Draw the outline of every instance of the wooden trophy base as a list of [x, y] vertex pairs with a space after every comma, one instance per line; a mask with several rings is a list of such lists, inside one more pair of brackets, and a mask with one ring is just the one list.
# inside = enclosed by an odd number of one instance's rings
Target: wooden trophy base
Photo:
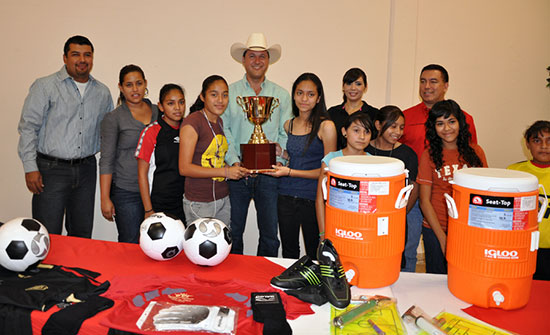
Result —
[[266, 171], [273, 171], [272, 165], [275, 165], [276, 161], [276, 143], [267, 143], [265, 144], [241, 144], [242, 162], [244, 167], [248, 169], [253, 173], [265, 172]]

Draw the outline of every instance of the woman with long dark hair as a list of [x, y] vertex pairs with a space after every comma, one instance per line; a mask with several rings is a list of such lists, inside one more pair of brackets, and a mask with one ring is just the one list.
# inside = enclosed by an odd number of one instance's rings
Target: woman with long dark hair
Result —
[[315, 211], [315, 202], [318, 176], [321, 172], [321, 159], [330, 152], [336, 150], [336, 128], [326, 112], [323, 87], [319, 78], [314, 73], [304, 73], [297, 78], [292, 87], [292, 110], [295, 117], [285, 122], [284, 128], [288, 135], [286, 150], [283, 156], [288, 158], [289, 162], [287, 166], [272, 166], [275, 170], [271, 175], [279, 177], [278, 215], [283, 257], [288, 258], [299, 258], [300, 253], [299, 244], [299, 235], [301, 227], [305, 243], [306, 253], [311, 259], [316, 259], [316, 251], [319, 240], [319, 234]]
[[435, 104], [430, 111], [425, 125], [426, 129], [426, 138], [429, 142], [429, 146], [423, 153], [420, 159], [418, 176], [417, 181], [420, 185], [420, 206], [424, 215], [423, 229], [422, 230], [426, 261], [426, 273], [447, 273], [447, 265], [445, 260], [447, 223], [447, 211], [444, 193], [451, 194], [452, 188], [450, 183], [456, 170], [468, 167], [488, 167], [484, 152], [479, 145], [471, 143], [471, 134], [463, 112], [458, 104], [452, 100], [444, 100]]
[[229, 190], [226, 179], [239, 179], [248, 175], [248, 170], [243, 167], [226, 165], [225, 160], [228, 144], [223, 129], [221, 116], [224, 112], [228, 104], [228, 85], [223, 77], [216, 75], [211, 75], [203, 81], [201, 92], [190, 109], [190, 115], [183, 120], [180, 130], [179, 167], [180, 174], [186, 177], [183, 204], [185, 216], [188, 224], [201, 217], [213, 217], [219, 219], [229, 226], [230, 222], [230, 212]]
[[115, 109], [106, 115], [101, 124], [101, 156], [99, 164], [100, 172], [101, 211], [103, 216], [110, 221], [114, 220], [117, 226], [119, 242], [126, 242], [137, 243], [139, 239], [139, 227], [144, 218], [144, 209], [139, 190], [137, 161], [134, 155], [140, 134], [145, 127], [156, 120], [158, 115], [157, 106], [152, 104], [146, 97], [147, 91], [147, 82], [143, 70], [138, 66], [132, 64], [124, 66], [120, 71], [118, 87], [120, 91], [119, 104]]
[[328, 111], [330, 117], [334, 123], [337, 131], [337, 149], [340, 150], [345, 146], [346, 140], [342, 135], [341, 130], [347, 120], [348, 116], [358, 111], [362, 112], [368, 115], [373, 121], [378, 111], [378, 109], [369, 105], [365, 101], [361, 100], [368, 89], [367, 76], [365, 72], [359, 68], [351, 68], [344, 74], [342, 82], [343, 102], [339, 105], [331, 107]]
[[[389, 105], [381, 108], [374, 119], [374, 123], [379, 135], [373, 140], [370, 143], [366, 150], [370, 155], [392, 157], [402, 160], [408, 172], [408, 183], [414, 185], [407, 206], [407, 231], [405, 249], [403, 253], [402, 266], [403, 271], [414, 272], [416, 267], [416, 251], [419, 243], [422, 220], [420, 216], [413, 213], [409, 215], [417, 200], [419, 192], [419, 188], [416, 181], [418, 170], [418, 159], [414, 150], [407, 145], [399, 142], [400, 138], [402, 137], [405, 125], [405, 117], [402, 111], [396, 106]], [[418, 231], [418, 235], [414, 233]]]

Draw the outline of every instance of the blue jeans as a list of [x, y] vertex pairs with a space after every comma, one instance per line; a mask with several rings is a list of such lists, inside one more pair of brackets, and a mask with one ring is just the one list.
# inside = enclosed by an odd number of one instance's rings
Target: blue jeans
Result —
[[415, 272], [416, 268], [417, 256], [417, 250], [422, 232], [422, 226], [423, 216], [421, 211], [419, 207], [419, 201], [417, 200], [413, 208], [407, 214], [406, 218], [407, 230], [406, 241], [404, 250], [403, 255], [405, 262], [404, 267], [402, 267], [402, 271], [407, 272]]
[[230, 191], [231, 213], [231, 227], [233, 240], [232, 253], [239, 254], [243, 254], [243, 235], [245, 228], [248, 210], [251, 199], [254, 199], [257, 216], [257, 222], [259, 233], [259, 242], [257, 250], [257, 256], [265, 256], [278, 257], [279, 242], [277, 234], [277, 224], [278, 220], [277, 213], [277, 178], [264, 175], [255, 176], [234, 181], [228, 181]]
[[301, 227], [305, 245], [306, 253], [311, 259], [317, 259], [316, 254], [319, 243], [319, 231], [316, 217], [315, 202], [316, 201], [302, 198], [284, 195], [278, 195], [278, 209], [279, 227], [282, 249], [282, 256], [285, 258], [291, 258], [298, 259], [300, 256], [299, 236]]
[[114, 184], [111, 185], [111, 200], [113, 203], [115, 210], [115, 215], [114, 219], [118, 230], [118, 242], [138, 243], [140, 226], [144, 218], [144, 209], [140, 193], [126, 190], [118, 187]]
[[32, 216], [43, 224], [47, 229], [49, 233], [62, 234], [63, 218], [65, 214], [65, 226], [69, 236], [91, 238], [93, 225], [95, 194], [97, 175], [96, 158], [93, 156], [75, 165], [47, 160], [37, 157], [37, 164], [43, 180], [44, 191], [37, 195], [33, 195], [32, 202]]
[[422, 231], [424, 244], [426, 264], [426, 273], [447, 274], [447, 262], [440, 245], [439, 241], [431, 228], [422, 227]]

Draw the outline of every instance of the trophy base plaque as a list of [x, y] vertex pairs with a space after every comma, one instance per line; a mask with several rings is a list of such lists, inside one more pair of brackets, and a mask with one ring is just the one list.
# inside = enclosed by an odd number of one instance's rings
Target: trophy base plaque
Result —
[[248, 169], [253, 173], [258, 173], [267, 170], [273, 170], [272, 165], [276, 164], [276, 143], [266, 143], [264, 144], [241, 144], [242, 162], [244, 167]]

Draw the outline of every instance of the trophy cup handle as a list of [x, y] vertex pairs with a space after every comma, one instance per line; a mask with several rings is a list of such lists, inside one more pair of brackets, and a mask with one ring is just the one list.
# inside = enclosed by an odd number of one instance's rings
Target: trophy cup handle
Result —
[[237, 96], [236, 99], [237, 104], [241, 106], [241, 108], [246, 109], [244, 110], [248, 109], [245, 107], [246, 104], [244, 100], [243, 100], [241, 96]]
[[272, 111], [276, 108], [279, 107], [279, 100], [278, 98], [274, 98], [273, 101], [273, 103], [271, 107], [271, 111]]
[[277, 98], [273, 98], [273, 102], [270, 109], [269, 114], [268, 120], [269, 119], [271, 119], [272, 113], [278, 106], [279, 108], [279, 99]]
[[247, 118], [248, 109], [249, 106], [248, 101], [247, 99], [243, 99], [241, 96], [237, 96], [236, 99], [237, 104], [241, 106], [241, 110], [242, 109], [244, 113], [245, 119]]

